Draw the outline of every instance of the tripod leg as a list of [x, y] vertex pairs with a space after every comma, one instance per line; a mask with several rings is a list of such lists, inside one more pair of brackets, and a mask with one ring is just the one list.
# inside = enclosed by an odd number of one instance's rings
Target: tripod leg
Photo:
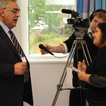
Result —
[[52, 106], [55, 106], [56, 103], [59, 95], [60, 91], [58, 88], [55, 96], [55, 97], [53, 101]]
[[[75, 44], [74, 48], [71, 50], [70, 54], [71, 53], [70, 60], [72, 60], [72, 58], [75, 52], [75, 50], [77, 46], [77, 44]], [[69, 64], [71, 64], [70, 62]], [[71, 61], [70, 61], [71, 62]]]
[[88, 66], [89, 64], [86, 53], [85, 52], [83, 44], [81, 44], [82, 49], [87, 63]]
[[85, 45], [86, 47], [87, 52], [90, 60], [91, 63], [92, 61], [88, 48], [87, 45]]
[[65, 78], [67, 74], [67, 66], [69, 66], [71, 62], [72, 58], [76, 48], [77, 44], [73, 44], [71, 50], [66, 64], [63, 72], [59, 83], [57, 86], [57, 90], [53, 101], [52, 106], [55, 106], [56, 103], [60, 92], [61, 89], [62, 91], [62, 88]]
[[65, 78], [67, 74], [67, 70], [66, 72], [67, 66], [69, 66], [71, 63], [71, 61], [75, 51], [77, 45], [75, 44], [76, 45], [73, 44], [68, 58], [67, 62], [62, 75], [61, 79], [59, 84], [63, 85]]

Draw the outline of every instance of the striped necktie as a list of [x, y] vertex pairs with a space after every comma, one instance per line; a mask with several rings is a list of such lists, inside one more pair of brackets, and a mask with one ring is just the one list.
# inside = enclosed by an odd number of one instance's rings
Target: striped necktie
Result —
[[24, 56], [24, 55], [23, 51], [16, 38], [13, 32], [11, 30], [9, 31], [11, 39], [11, 40], [16, 50], [16, 52], [17, 50], [20, 56]]
[[[25, 55], [21, 47], [16, 38], [14, 34], [10, 29], [9, 31], [10, 37], [13, 44], [16, 50], [20, 56], [21, 57], [25, 57]], [[28, 83], [29, 77], [29, 71], [27, 67], [25, 74], [24, 75], [24, 81], [27, 81]]]

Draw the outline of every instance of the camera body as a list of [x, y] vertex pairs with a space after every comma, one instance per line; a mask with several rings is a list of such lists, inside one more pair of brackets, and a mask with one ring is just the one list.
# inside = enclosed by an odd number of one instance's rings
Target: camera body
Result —
[[67, 23], [69, 24], [73, 24], [73, 27], [82, 27], [89, 28], [89, 21], [86, 17], [86, 19], [78, 18], [71, 19], [73, 18], [69, 19], [67, 19]]
[[72, 10], [62, 9], [63, 14], [64, 13], [71, 14], [71, 18], [69, 19], [67, 19], [67, 23], [70, 24], [72, 24], [74, 29], [74, 33], [76, 37], [76, 39], [83, 39], [83, 38], [89, 27], [90, 23], [89, 19], [88, 18], [84, 19], [83, 19], [81, 14], [78, 13], [73, 10], [72, 12]]

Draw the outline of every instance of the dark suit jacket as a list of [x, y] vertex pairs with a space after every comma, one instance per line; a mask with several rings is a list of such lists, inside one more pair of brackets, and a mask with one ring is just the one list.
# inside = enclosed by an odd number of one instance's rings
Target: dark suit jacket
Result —
[[[15, 75], [14, 74], [14, 64], [22, 61], [21, 60], [21, 59], [19, 55], [15, 49], [13, 45], [7, 35], [4, 31], [0, 25], [0, 106], [22, 106], [22, 101], [24, 101], [30, 104], [31, 105], [33, 105], [32, 90], [30, 76], [30, 72], [29, 75], [29, 82], [24, 83], [24, 75], [19, 75], [21, 76]], [[27, 60], [28, 69], [29, 68], [29, 64]]]

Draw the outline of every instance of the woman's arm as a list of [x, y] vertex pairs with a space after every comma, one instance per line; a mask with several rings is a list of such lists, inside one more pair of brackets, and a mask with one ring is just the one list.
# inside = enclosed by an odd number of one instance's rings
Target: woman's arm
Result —
[[106, 88], [106, 77], [101, 76], [92, 74], [89, 78], [89, 81], [91, 85], [97, 87], [102, 88]]
[[78, 75], [79, 79], [86, 82], [91, 85], [95, 87], [102, 88], [106, 88], [106, 77], [101, 76], [94, 74], [87, 74], [84, 72], [79, 72]]
[[95, 87], [101, 88], [105, 88], [106, 86], [106, 77], [100, 76], [96, 74], [86, 74], [86, 66], [84, 61], [82, 62], [78, 62], [78, 68], [81, 72], [78, 73], [78, 78], [81, 80], [86, 82]]

